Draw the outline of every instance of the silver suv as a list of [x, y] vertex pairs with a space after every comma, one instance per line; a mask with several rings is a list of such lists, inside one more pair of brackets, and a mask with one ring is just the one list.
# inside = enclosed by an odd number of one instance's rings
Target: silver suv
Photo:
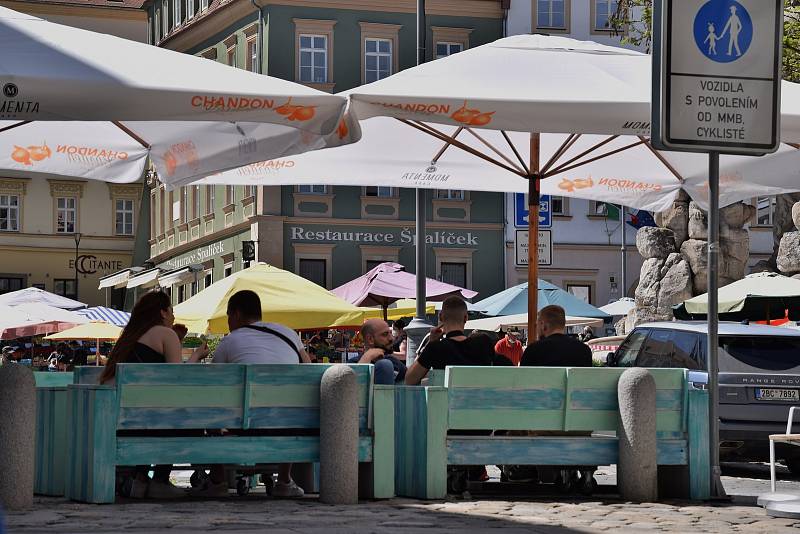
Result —
[[[719, 327], [719, 380], [720, 454], [722, 460], [768, 461], [768, 434], [784, 433], [790, 405], [800, 405], [800, 330], [760, 325], [750, 325], [722, 322]], [[657, 367], [688, 368], [692, 387], [705, 389], [707, 383], [706, 360], [707, 338], [707, 322], [659, 322], [637, 326], [626, 338], [617, 350], [609, 356], [608, 365], [622, 367]], [[800, 447], [778, 446], [775, 451], [794, 474], [800, 474]]]

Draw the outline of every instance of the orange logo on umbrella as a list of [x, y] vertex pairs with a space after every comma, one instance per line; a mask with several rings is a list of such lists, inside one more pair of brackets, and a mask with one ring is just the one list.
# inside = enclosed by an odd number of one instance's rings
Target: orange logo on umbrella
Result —
[[292, 98], [289, 97], [288, 101], [274, 110], [279, 114], [286, 116], [288, 121], [298, 121], [302, 122], [310, 120], [315, 116], [315, 106], [308, 106], [292, 105], [291, 102]]
[[349, 130], [349, 129], [344, 119], [341, 119], [339, 124], [337, 128], [337, 132], [339, 139], [343, 139], [348, 136]]
[[29, 166], [34, 164], [32, 162], [41, 161], [50, 157], [52, 152], [45, 142], [44, 144], [39, 146], [33, 145], [26, 147], [21, 147], [14, 144], [14, 149], [11, 155], [12, 159], [24, 165]]
[[495, 112], [483, 112], [478, 109], [471, 109], [467, 107], [467, 103], [465, 99], [463, 106], [450, 115], [452, 119], [460, 123], [470, 126], [484, 126], [490, 123]]
[[572, 180], [565, 178], [564, 177], [558, 186], [561, 189], [568, 192], [573, 192], [577, 189], [583, 189], [593, 187], [594, 183], [591, 177], [583, 179], [579, 178]]

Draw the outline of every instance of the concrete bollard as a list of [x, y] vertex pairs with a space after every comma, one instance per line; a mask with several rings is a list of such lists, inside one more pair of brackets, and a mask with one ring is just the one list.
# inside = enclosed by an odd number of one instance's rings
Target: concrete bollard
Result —
[[356, 504], [358, 500], [358, 467], [359, 411], [357, 395], [357, 380], [355, 372], [348, 365], [334, 365], [325, 371], [321, 380], [320, 393], [320, 501], [327, 504]]
[[653, 502], [657, 500], [658, 494], [657, 466], [656, 417], [656, 385], [653, 377], [648, 370], [641, 368], [632, 368], [623, 372], [618, 382], [618, 399], [620, 422], [618, 433], [619, 447], [619, 456], [617, 482], [622, 499], [635, 502]]
[[36, 406], [35, 378], [30, 368], [19, 364], [5, 364], [0, 367], [0, 506], [10, 510], [28, 509], [33, 506]]

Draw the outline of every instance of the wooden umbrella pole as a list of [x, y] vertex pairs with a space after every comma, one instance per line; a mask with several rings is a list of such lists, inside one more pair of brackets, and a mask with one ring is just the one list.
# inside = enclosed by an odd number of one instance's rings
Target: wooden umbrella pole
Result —
[[540, 160], [540, 133], [530, 133], [530, 150], [529, 203], [528, 285], [528, 345], [538, 339], [537, 325], [538, 303], [538, 232], [539, 220], [540, 186], [539, 164]]

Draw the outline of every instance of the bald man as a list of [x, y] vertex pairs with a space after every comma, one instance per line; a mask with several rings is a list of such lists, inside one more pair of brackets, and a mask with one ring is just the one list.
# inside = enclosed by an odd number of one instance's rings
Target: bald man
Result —
[[393, 356], [393, 347], [394, 339], [391, 327], [384, 321], [380, 319], [370, 319], [363, 324], [360, 331], [364, 344], [365, 350], [358, 363], [375, 365], [374, 378], [376, 384], [392, 385], [398, 382], [402, 383], [405, 378], [406, 370], [405, 364]]

